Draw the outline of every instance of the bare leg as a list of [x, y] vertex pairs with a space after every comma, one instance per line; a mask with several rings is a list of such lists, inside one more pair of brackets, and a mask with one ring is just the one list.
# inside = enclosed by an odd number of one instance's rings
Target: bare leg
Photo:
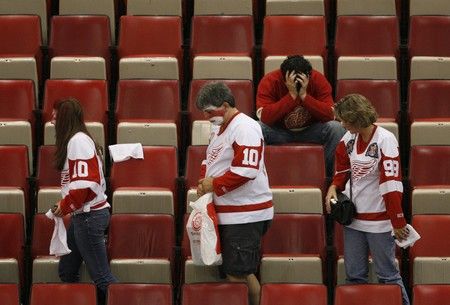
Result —
[[244, 282], [247, 284], [249, 291], [249, 300], [251, 305], [259, 305], [260, 299], [260, 288], [261, 290], [260, 284], [258, 280], [254, 274], [249, 274], [251, 275], [243, 276], [239, 276], [227, 275], [227, 277], [228, 281], [233, 282]]

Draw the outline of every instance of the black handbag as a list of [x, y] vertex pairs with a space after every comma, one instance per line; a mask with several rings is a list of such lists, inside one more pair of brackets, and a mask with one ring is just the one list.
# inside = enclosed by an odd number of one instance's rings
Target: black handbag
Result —
[[337, 203], [331, 203], [331, 216], [334, 220], [343, 225], [347, 225], [351, 224], [353, 219], [357, 214], [355, 205], [347, 196], [342, 193], [337, 193]]
[[350, 199], [344, 194], [340, 192], [336, 194], [338, 199], [331, 203], [331, 216], [334, 220], [343, 225], [348, 225], [352, 223], [353, 219], [357, 215], [356, 207], [352, 200], [352, 174], [350, 170]]

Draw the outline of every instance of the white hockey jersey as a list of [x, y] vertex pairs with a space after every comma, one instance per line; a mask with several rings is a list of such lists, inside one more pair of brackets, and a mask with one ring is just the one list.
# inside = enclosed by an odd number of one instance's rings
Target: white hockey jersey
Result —
[[345, 189], [344, 193], [350, 198], [349, 171], [351, 166], [352, 182], [352, 199], [356, 206], [357, 216], [348, 227], [365, 232], [381, 233], [391, 231], [392, 227], [401, 228], [406, 225], [401, 205], [403, 189], [399, 156], [398, 143], [394, 135], [382, 127], [376, 126], [369, 142], [365, 143], [359, 134], [355, 135], [348, 132], [344, 135], [336, 150], [336, 174], [333, 180], [339, 191]]
[[264, 162], [264, 143], [261, 128], [257, 122], [243, 113], [238, 113], [226, 125], [213, 129], [210, 141], [206, 154], [206, 158], [202, 163], [206, 168], [205, 176], [214, 177], [214, 201], [220, 224], [238, 224], [255, 222], [272, 219], [273, 215], [272, 197]]
[[77, 213], [100, 209], [108, 207], [107, 198], [105, 193], [106, 187], [102, 166], [102, 162], [96, 151], [94, 142], [89, 136], [82, 132], [77, 132], [69, 141], [67, 147], [67, 158], [63, 169], [61, 172], [61, 189], [62, 195], [61, 208], [64, 214], [73, 212]]

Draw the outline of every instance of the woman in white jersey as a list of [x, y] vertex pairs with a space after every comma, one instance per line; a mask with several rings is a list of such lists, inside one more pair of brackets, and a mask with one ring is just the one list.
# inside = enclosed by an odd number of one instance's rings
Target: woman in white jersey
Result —
[[104, 304], [108, 285], [116, 280], [110, 271], [107, 255], [104, 234], [109, 224], [110, 217], [109, 206], [105, 192], [105, 184], [99, 147], [93, 140], [86, 128], [80, 103], [75, 99], [70, 98], [56, 103], [54, 108], [52, 121], [55, 125], [56, 139], [55, 165], [61, 172], [61, 185], [62, 199], [54, 206], [54, 214], [59, 217], [72, 213], [70, 225], [67, 231], [67, 242], [71, 253], [61, 257], [59, 264], [59, 276], [63, 282], [78, 282], [81, 263], [85, 262], [91, 278], [97, 286], [98, 305]]
[[401, 205], [403, 188], [401, 175], [398, 142], [393, 134], [380, 126], [374, 125], [378, 115], [370, 102], [364, 96], [357, 94], [351, 94], [342, 98], [335, 106], [334, 111], [336, 117], [347, 131], [336, 148], [336, 172], [326, 197], [326, 210], [330, 214], [330, 200], [337, 197], [336, 191], [342, 191], [350, 198], [350, 174], [352, 185], [352, 199], [356, 206], [357, 215], [351, 224], [344, 227], [344, 252], [346, 276], [346, 282], [350, 284], [368, 283], [368, 259], [369, 251], [373, 259], [377, 275], [380, 283], [397, 284], [402, 288], [403, 305], [409, 305], [409, 299], [400, 274], [395, 262], [395, 247], [394, 238], [391, 234], [392, 230], [396, 238], [400, 240], [407, 238], [408, 232]]
[[213, 125], [212, 131], [205, 159], [202, 164], [201, 177], [197, 190], [198, 196], [208, 192], [213, 192], [213, 199], [218, 217], [223, 263], [221, 267], [228, 280], [234, 282], [246, 282], [248, 286], [250, 303], [254, 305], [259, 305], [260, 285], [255, 275], [260, 259], [259, 255], [261, 239], [268, 227], [273, 216], [272, 195], [270, 191], [267, 175], [264, 163], [264, 142], [261, 127], [255, 120], [240, 112], [235, 107], [235, 101], [230, 89], [223, 83], [213, 82], [207, 84], [200, 90], [196, 102], [198, 108], [204, 112], [205, 116]]

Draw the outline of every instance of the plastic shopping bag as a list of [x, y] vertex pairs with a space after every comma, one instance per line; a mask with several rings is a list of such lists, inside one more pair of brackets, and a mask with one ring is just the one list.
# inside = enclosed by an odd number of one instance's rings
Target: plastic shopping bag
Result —
[[218, 230], [218, 221], [214, 206], [212, 193], [207, 193], [194, 202], [190, 202], [190, 205], [193, 209], [189, 217], [186, 228], [190, 242], [191, 252], [193, 263], [196, 265], [219, 265], [222, 263], [222, 259], [220, 245], [220, 240]]

